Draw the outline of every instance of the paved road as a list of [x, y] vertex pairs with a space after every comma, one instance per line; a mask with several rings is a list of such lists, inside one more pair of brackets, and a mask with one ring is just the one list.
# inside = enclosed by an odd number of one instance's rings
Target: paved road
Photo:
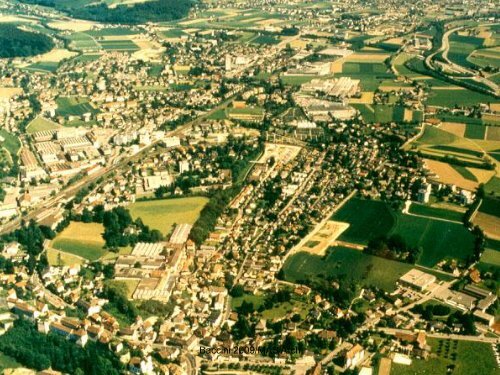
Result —
[[[465, 335], [450, 334], [438, 333], [430, 333], [426, 332], [426, 336], [428, 337], [442, 339], [448, 339], [455, 340], [468, 341], [489, 343], [493, 344], [500, 343], [500, 339], [498, 338], [484, 337]], [[379, 328], [379, 330], [387, 334], [394, 335], [397, 333], [402, 333], [411, 334], [415, 332], [409, 330], [389, 328]]]

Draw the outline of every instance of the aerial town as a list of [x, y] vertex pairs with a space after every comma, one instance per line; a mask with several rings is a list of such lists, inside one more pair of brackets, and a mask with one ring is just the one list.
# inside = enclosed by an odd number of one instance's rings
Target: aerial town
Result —
[[500, 40], [500, 10], [496, 1], [409, 1], [197, 0], [0, 0], [0, 373], [11, 375], [37, 374], [296, 375], [500, 375]]

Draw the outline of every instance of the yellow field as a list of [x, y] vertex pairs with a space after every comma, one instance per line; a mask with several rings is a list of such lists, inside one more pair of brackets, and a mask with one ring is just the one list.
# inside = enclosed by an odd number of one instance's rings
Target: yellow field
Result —
[[79, 54], [78, 53], [64, 49], [54, 49], [42, 55], [38, 56], [33, 60], [35, 61], [50, 62], [59, 62], [63, 60], [63, 59], [67, 59], [75, 56]]
[[14, 87], [0, 87], [0, 99], [8, 99], [16, 95], [18, 95], [22, 93], [24, 91], [20, 88]]
[[361, 62], [383, 63], [389, 56], [390, 58], [390, 54], [372, 53], [354, 53], [344, 58], [346, 62]]
[[61, 251], [51, 248], [47, 248], [47, 256], [49, 265], [54, 266], [67, 266], [80, 265], [84, 263], [86, 260], [78, 256], [74, 255]]
[[34, 23], [38, 22], [37, 20], [27, 17], [21, 17], [10, 15], [0, 15], [0, 23], [8, 23], [25, 22], [29, 22]]
[[48, 23], [48, 25], [52, 28], [65, 31], [71, 31], [78, 32], [87, 31], [97, 24], [89, 21], [77, 20], [73, 20], [71, 21], [56, 21]]
[[492, 239], [496, 240], [500, 240], [500, 230], [499, 232], [500, 224], [500, 218], [480, 212], [479, 211], [473, 219], [474, 224], [480, 226], [483, 230], [486, 236]]
[[443, 162], [438, 161], [429, 159], [424, 159], [424, 163], [427, 169], [429, 169], [435, 176], [430, 178], [440, 183], [449, 184], [453, 184], [461, 188], [468, 190], [474, 190], [478, 187], [478, 183], [473, 181], [468, 180], [463, 177], [452, 167], [448, 164]]
[[361, 98], [352, 98], [348, 99], [348, 103], [351, 104], [373, 104], [374, 92], [362, 92], [361, 94]]
[[450, 122], [444, 122], [438, 127], [441, 129], [448, 132], [460, 137], [463, 137], [465, 133], [466, 128], [466, 124], [462, 123]]

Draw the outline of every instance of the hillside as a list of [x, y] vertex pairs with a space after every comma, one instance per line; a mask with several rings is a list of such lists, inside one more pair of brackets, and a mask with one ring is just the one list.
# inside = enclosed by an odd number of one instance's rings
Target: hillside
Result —
[[194, 3], [190, 0], [165, 0], [147, 1], [130, 5], [124, 4], [110, 7], [104, 2], [100, 3], [92, 0], [86, 0], [72, 1], [64, 0], [60, 1], [52, 0], [21, 0], [21, 2], [28, 4], [34, 4], [52, 7], [67, 13], [71, 16], [77, 18], [95, 21], [111, 23], [136, 24], [150, 22], [157, 22], [175, 20], [186, 16]]
[[0, 58], [24, 57], [38, 55], [50, 51], [54, 46], [53, 41], [47, 36], [42, 34], [25, 31], [18, 28], [12, 24], [0, 24]]

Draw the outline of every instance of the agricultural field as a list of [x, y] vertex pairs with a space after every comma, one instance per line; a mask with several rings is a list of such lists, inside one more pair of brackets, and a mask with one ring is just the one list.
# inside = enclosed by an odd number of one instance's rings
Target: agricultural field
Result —
[[66, 37], [70, 42], [70, 47], [77, 50], [91, 52], [99, 51], [101, 48], [100, 46], [94, 38], [86, 33], [78, 32], [70, 35]]
[[489, 95], [484, 94], [467, 89], [460, 86], [449, 86], [447, 87], [433, 87], [429, 93], [426, 104], [431, 106], [448, 107], [454, 107], [455, 105], [462, 106], [472, 106], [481, 103], [487, 104], [488, 103], [495, 100], [495, 98]]
[[433, 267], [443, 259], [452, 258], [464, 261], [472, 254], [474, 237], [462, 224], [427, 218], [419, 217], [403, 214], [398, 214], [396, 224], [389, 234], [400, 234], [410, 246], [423, 249], [416, 263], [428, 267]]
[[326, 258], [304, 252], [299, 252], [287, 258], [283, 268], [285, 279], [292, 282], [299, 282], [307, 280], [307, 285], [316, 278], [323, 279], [327, 276], [343, 277], [366, 285], [373, 285], [388, 291], [394, 290], [396, 281], [405, 273], [413, 267], [412, 265], [386, 259], [366, 254], [361, 251], [343, 247], [331, 247]]
[[81, 116], [86, 113], [96, 113], [97, 111], [89, 102], [86, 98], [78, 97], [60, 97], [56, 99], [57, 107], [56, 113], [61, 116]]
[[412, 203], [410, 207], [409, 212], [411, 214], [433, 218], [454, 221], [460, 223], [462, 222], [463, 212], [456, 210], [451, 210], [443, 208], [430, 206], [431, 205], [425, 205], [417, 203]]
[[41, 131], [52, 130], [53, 130], [57, 129], [61, 127], [60, 125], [41, 116], [38, 116], [33, 120], [29, 123], [26, 129], [27, 133], [30, 134]]
[[[429, 267], [433, 267], [440, 261], [450, 257], [460, 260], [465, 260], [472, 253], [473, 245], [473, 237], [461, 223], [452, 222], [394, 212], [382, 201], [364, 200], [354, 198], [350, 200], [337, 212], [333, 215], [332, 220], [350, 223], [349, 228], [342, 233], [338, 240], [357, 244], [366, 245], [369, 240], [382, 236], [387, 236], [395, 234], [401, 235], [410, 246], [423, 249], [417, 263]], [[435, 215], [458, 218], [454, 212], [444, 212], [440, 209], [427, 209], [427, 213], [431, 212]]]
[[490, 179], [484, 186], [484, 187], [486, 194], [491, 195], [496, 195], [497, 197], [500, 196], [500, 178], [499, 178], [495, 176]]
[[169, 234], [173, 228], [174, 224], [179, 224], [183, 223], [194, 224], [203, 208], [208, 201], [206, 197], [187, 197], [185, 198], [168, 199], [145, 201], [138, 201], [128, 206], [128, 208], [134, 220], [140, 217], [144, 223], [153, 229], [159, 230], [165, 235]]
[[450, 43], [450, 48], [448, 54], [448, 59], [453, 62], [459, 65], [466, 67], [473, 67], [473, 64], [469, 63], [468, 57], [473, 51], [480, 47], [484, 45], [484, 39], [471, 36], [466, 36], [455, 33], [449, 37]]
[[79, 256], [66, 252], [50, 248], [49, 247], [46, 251], [49, 265], [54, 266], [60, 266], [58, 265], [67, 266], [80, 265], [85, 263], [85, 259]]
[[495, 270], [499, 268], [500, 266], [500, 251], [492, 249], [487, 248], [483, 253], [481, 256], [480, 261], [478, 265], [478, 268], [482, 271], [491, 270]]
[[71, 222], [69, 226], [56, 236], [56, 238], [52, 241], [50, 246], [55, 249], [81, 257], [90, 261], [95, 261], [107, 253], [104, 249], [105, 242], [102, 236], [104, 229], [103, 224], [93, 223]]
[[473, 220], [474, 224], [479, 226], [484, 232], [487, 237], [496, 240], [500, 240], [500, 199], [491, 197], [487, 197], [483, 199], [483, 200]]
[[392, 363], [391, 375], [439, 374], [448, 374], [448, 366], [454, 366], [452, 375], [467, 375], [471, 374], [484, 375], [489, 374], [493, 375], [499, 373], [497, 367], [492, 346], [488, 343], [474, 342], [458, 340], [455, 341], [442, 339], [428, 338], [427, 342], [431, 347], [431, 355], [427, 360], [419, 359], [413, 359], [411, 366]]
[[395, 122], [421, 122], [423, 119], [423, 115], [422, 111], [415, 111], [407, 109], [401, 106], [397, 106], [381, 104], [375, 105], [354, 103], [351, 105], [359, 111], [364, 121], [369, 123], [374, 122], [384, 123]]
[[138, 51], [140, 49], [132, 40], [126, 39], [122, 39], [124, 40], [99, 40], [98, 42], [102, 48], [106, 51], [132, 52]]
[[44, 73], [52, 73], [56, 72], [59, 66], [59, 62], [54, 62], [49, 61], [45, 62], [37, 62], [29, 65], [23, 68], [24, 69], [30, 71]]
[[331, 218], [331, 220], [348, 223], [351, 225], [340, 235], [339, 240], [342, 241], [366, 245], [369, 240], [385, 235], [390, 231], [394, 224], [394, 216], [391, 211], [384, 202], [372, 200], [365, 200], [354, 198], [344, 204], [341, 209], [336, 212]]
[[104, 28], [96, 30], [88, 31], [87, 34], [91, 36], [96, 38], [121, 36], [136, 35], [140, 33], [140, 31], [136, 29], [134, 29], [127, 27], [122, 27], [114, 27]]

